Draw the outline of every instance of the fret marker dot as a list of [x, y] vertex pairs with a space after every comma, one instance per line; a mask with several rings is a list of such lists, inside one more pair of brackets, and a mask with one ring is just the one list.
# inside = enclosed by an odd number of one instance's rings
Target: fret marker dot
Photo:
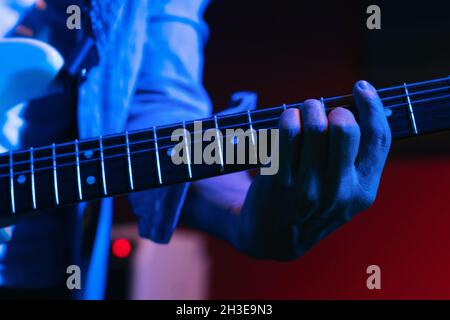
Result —
[[391, 109], [390, 108], [386, 108], [384, 109], [386, 117], [388, 117], [392, 115], [393, 113]]
[[26, 182], [26, 178], [25, 175], [20, 175], [19, 177], [18, 175], [17, 182], [20, 184], [22, 184]]
[[88, 176], [86, 180], [89, 185], [93, 185], [96, 181], [95, 177], [93, 176]]
[[174, 156], [175, 152], [174, 148], [169, 148], [167, 151], [167, 155], [170, 157]]
[[233, 145], [237, 145], [239, 142], [239, 137], [235, 136], [234, 136], [231, 141], [231, 142]]
[[89, 159], [90, 158], [93, 156], [93, 151], [89, 150], [88, 152], [87, 150], [84, 154], [85, 157]]

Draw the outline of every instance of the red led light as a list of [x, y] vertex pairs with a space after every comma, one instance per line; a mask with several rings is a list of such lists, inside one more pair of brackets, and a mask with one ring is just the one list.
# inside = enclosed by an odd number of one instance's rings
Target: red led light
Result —
[[130, 255], [131, 251], [131, 246], [130, 241], [129, 241], [125, 239], [117, 239], [113, 242], [112, 249], [113, 255], [118, 258], [122, 259], [126, 258]]

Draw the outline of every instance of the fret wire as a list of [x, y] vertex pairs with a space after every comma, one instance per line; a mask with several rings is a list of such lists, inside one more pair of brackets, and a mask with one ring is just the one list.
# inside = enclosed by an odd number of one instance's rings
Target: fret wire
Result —
[[54, 187], [55, 199], [56, 205], [59, 205], [59, 196], [58, 183], [57, 172], [56, 153], [56, 146], [54, 142], [52, 145], [52, 155], [53, 173], [53, 177]]
[[404, 83], [404, 90], [406, 95], [406, 99], [408, 104], [408, 108], [410, 120], [412, 125], [414, 135], [418, 135], [418, 132], [415, 117], [409, 93], [408, 87], [406, 83]]
[[[416, 104], [429, 102], [441, 99], [446, 99], [450, 98], [450, 95], [444, 95], [446, 96], [441, 96], [434, 98], [419, 100], [415, 101], [414, 103]], [[259, 123], [273, 121], [278, 121], [279, 119], [278, 117], [274, 117], [276, 118], [267, 119], [260, 121], [254, 121], [254, 123], [258, 122]], [[397, 105], [396, 105], [394, 109], [392, 110], [396, 110], [399, 108], [396, 108], [408, 105], [405, 103]], [[93, 161], [98, 161], [98, 159], [90, 159], [88, 160], [84, 160], [83, 163], [87, 163]], [[72, 165], [75, 163], [66, 163], [68, 164], [58, 165], [58, 167], [62, 167]], [[120, 155], [116, 155], [107, 157], [109, 160], [109, 158], [113, 158], [121, 156], [125, 156], [122, 154], [118, 154]], [[142, 150], [142, 152], [146, 152], [152, 151], [156, 150], [155, 149], [148, 149]], [[158, 149], [168, 149], [174, 146], [166, 146]], [[136, 151], [138, 152], [132, 152], [132, 154], [136, 154], [141, 153], [141, 151]], [[37, 171], [46, 169], [50, 169], [48, 168], [41, 168], [36, 170]], [[27, 173], [30, 171], [22, 171], [18, 173]], [[153, 140], [146, 140], [146, 142], [150, 142]], [[237, 126], [244, 125], [242, 124], [237, 124]], [[270, 128], [266, 128], [267, 130], [272, 129]], [[5, 175], [0, 175], [1, 178]], [[194, 143], [196, 142], [198, 141], [194, 141]]]
[[130, 189], [133, 190], [134, 190], [134, 185], [132, 167], [131, 158], [129, 140], [129, 135], [128, 131], [125, 132], [126, 144], [127, 162], [128, 166], [128, 170]]
[[[269, 111], [270, 112], [275, 111], [281, 108], [284, 109], [288, 107], [297, 107], [301, 105], [301, 103], [297, 104], [285, 105], [279, 107], [269, 108], [257, 110], [256, 115], [265, 112]], [[344, 96], [332, 98], [328, 98], [324, 99], [324, 102], [332, 101], [333, 99], [347, 97], [352, 97], [352, 95], [347, 95], [349, 96]], [[393, 107], [397, 107], [402, 106], [398, 104], [390, 105], [385, 105], [386, 109]], [[72, 145], [75, 143], [73, 142], [68, 142], [57, 145], [60, 146]], [[44, 150], [50, 148], [48, 146], [40, 147], [34, 149], [36, 150]], [[109, 146], [104, 149], [107, 149], [120, 147], [123, 145], [112, 145], [114, 146]], [[149, 129], [143, 129], [141, 130], [137, 130], [132, 132], [135, 133], [144, 132]], [[386, 98], [383, 99], [399, 98], [406, 97], [404, 95], [392, 97]], [[144, 143], [149, 141], [138, 141], [130, 143], [133, 144]], [[223, 117], [228, 117], [232, 116], [239, 115], [239, 114], [234, 114], [222, 116]], [[171, 126], [175, 127], [175, 125], [169, 125], [165, 126], [158, 127], [160, 128], [171, 127]], [[414, 94], [421, 94], [424, 92], [416, 92], [409, 95], [411, 96]], [[71, 154], [56, 155], [59, 157], [66, 156]], [[446, 77], [445, 79], [441, 79], [438, 81], [449, 81]], [[24, 150], [20, 150], [15, 153], [20, 153], [25, 152]], [[111, 135], [111, 137], [120, 136], [121, 134]], [[42, 159], [37, 159], [37, 161], [43, 160], [47, 159], [45, 157]], [[341, 107], [349, 107], [349, 105], [342, 105]], [[160, 139], [168, 139], [171, 137], [164, 137]], [[89, 142], [87, 141], [92, 141], [91, 139], [87, 139], [83, 141]], [[408, 87], [412, 87], [411, 83]], [[440, 88], [441, 91], [444, 88]], [[380, 92], [380, 90], [377, 91]]]
[[[417, 100], [414, 101], [415, 104], [420, 103], [428, 102], [437, 100], [442, 99], [448, 99], [449, 95], [446, 94], [446, 95], [423, 99]], [[407, 102], [402, 102], [404, 103], [400, 103], [389, 105], [384, 105], [385, 109], [391, 109], [402, 108], [408, 105]], [[404, 99], [406, 96], [405, 94]]]
[[[450, 93], [449, 95], [441, 96], [433, 98], [418, 100], [414, 102], [417, 106], [421, 103], [424, 103], [433, 101], [441, 99], [446, 99], [450, 98]], [[156, 149], [145, 149], [133, 152], [131, 153], [134, 154], [139, 154], [145, 152], [153, 151]], [[278, 117], [270, 119], [267, 119], [260, 122], [267, 122], [272, 121], [274, 122], [278, 120]], [[274, 124], [273, 126], [268, 126], [264, 129], [270, 130], [278, 127]], [[63, 167], [71, 165], [73, 165], [73, 163], [68, 163], [66, 164], [58, 165], [58, 167]], [[83, 163], [86, 163], [92, 161], [96, 161], [99, 159], [91, 159], [83, 161]], [[124, 156], [122, 155], [124, 154], [121, 154], [117, 155], [110, 156], [107, 158], [112, 158]], [[19, 172], [14, 173], [17, 174], [25, 174], [29, 172], [27, 171], [23, 171]], [[50, 168], [40, 168], [35, 171], [45, 170], [52, 169]], [[168, 146], [161, 148], [162, 149], [168, 149], [172, 147], [173, 146]], [[9, 175], [0, 175], [0, 177], [4, 177]], [[404, 103], [403, 105], [404, 107], [408, 104]], [[194, 141], [194, 143], [198, 142], [199, 141]], [[393, 110], [398, 110], [398, 108], [397, 108]]]
[[13, 159], [13, 152], [11, 149], [10, 154], [9, 160], [10, 172], [10, 188], [11, 206], [11, 210], [14, 215], [16, 212], [15, 207], [15, 203], [14, 184], [14, 178]]
[[[272, 126], [274, 127], [267, 128], [268, 130], [276, 128], [276, 126]], [[136, 153], [140, 152], [144, 152], [147, 150], [140, 150], [137, 152]]]
[[157, 131], [156, 126], [153, 127], [154, 143], [155, 149], [154, 149], [156, 157], [157, 172], [158, 178], [158, 182], [161, 186], [162, 182], [163, 184], [161, 170], [159, 153], [158, 140]]
[[[406, 89], [405, 91], [406, 95], [402, 97], [406, 97], [407, 103], [407, 104], [399, 104], [391, 106], [386, 106], [386, 109], [391, 108], [393, 109], [399, 107], [407, 105], [409, 111], [410, 108], [412, 110], [411, 114], [414, 118], [414, 120], [410, 123], [412, 123], [416, 124], [415, 119], [414, 111], [417, 111], [418, 109], [414, 110], [412, 105], [413, 101], [414, 100], [410, 98], [415, 93], [410, 93], [408, 89], [409, 87], [406, 83], [402, 86]], [[34, 161], [37, 161], [36, 162], [40, 160], [39, 158], [34, 159], [34, 155], [30, 156], [30, 161], [33, 166], [31, 172], [33, 172], [33, 178], [32, 180], [34, 180], [34, 172], [40, 170], [40, 168], [36, 168], [38, 169], [34, 170]], [[399, 134], [399, 135], [404, 134], [405, 134], [405, 130], [402, 129], [407, 125], [400, 127], [399, 125], [395, 132]], [[436, 99], [442, 99], [448, 97], [448, 95], [443, 97], [432, 98], [421, 100], [424, 102], [428, 101], [432, 101]], [[426, 118], [424, 119], [433, 119], [433, 114], [425, 113]], [[15, 200], [11, 198], [12, 202], [12, 210], [16, 211], [15, 210]], [[14, 179], [12, 179], [12, 191], [14, 194]], [[14, 169], [12, 167], [12, 175], [10, 169], [10, 174], [13, 178], [14, 173]], [[425, 109], [420, 109], [424, 114], [426, 109]], [[419, 103], [421, 102], [419, 101], [414, 101], [414, 104]], [[398, 117], [401, 113], [399, 110], [399, 113], [396, 113]], [[426, 94], [427, 93], [432, 90], [427, 90]], [[429, 97], [433, 95], [428, 95], [425, 97]], [[34, 188], [34, 181], [33, 181], [32, 185]], [[416, 125], [416, 130], [418, 134], [418, 132], [417, 127]], [[285, 104], [282, 108], [286, 108]], [[116, 148], [119, 146], [111, 146]], [[449, 79], [445, 80], [449, 82]], [[419, 94], [423, 94], [423, 92], [421, 93], [417, 93]], [[273, 110], [271, 111], [267, 111], [269, 112], [273, 112]], [[433, 91], [437, 91], [435, 90], [433, 89]], [[441, 90], [443, 89], [438, 89]]]
[[99, 137], [100, 155], [101, 169], [102, 181], [102, 185], [103, 193], [106, 197], [107, 193], [108, 195], [107, 190], [106, 177], [105, 170], [104, 155], [103, 140], [103, 136], [101, 136]]
[[286, 111], [287, 109], [287, 108], [286, 104], [283, 104], [283, 110]]
[[255, 131], [253, 127], [252, 116], [251, 117], [251, 112], [249, 109], [247, 112], [249, 124], [249, 126], [251, 133], [251, 137], [254, 153], [255, 158], [254, 161], [257, 161], [258, 157], [256, 146], [256, 142]]
[[30, 149], [30, 167], [31, 179], [31, 183], [32, 201], [33, 209], [36, 209], [37, 207], [36, 202], [35, 183], [34, 161], [34, 150], [32, 146]]
[[77, 182], [79, 198], [79, 200], [83, 200], [82, 188], [81, 179], [80, 166], [79, 153], [78, 140], [75, 140], [75, 150], [76, 164]]
[[193, 179], [192, 178], [192, 171], [191, 166], [190, 151], [189, 146], [187, 142], [186, 131], [186, 123], [187, 122], [183, 121], [183, 129], [184, 142], [186, 150], [186, 156], [188, 171], [189, 178]]
[[219, 149], [219, 154], [221, 169], [221, 171], [224, 171], [224, 162], [223, 151], [222, 140], [220, 137], [220, 130], [218, 124], [218, 120], [216, 115], [214, 115], [214, 121], [216, 133], [216, 138], [218, 143]]
[[[415, 88], [419, 86], [423, 86], [431, 84], [435, 84], [435, 83], [448, 80], [449, 77], [445, 78], [440, 78], [426, 81], [411, 83], [409, 86], [409, 88]], [[377, 90], [380, 93], [389, 92], [387, 91], [401, 90], [403, 87], [403, 85], [397, 85], [399, 86], [395, 86], [384, 88]]]
[[[412, 83], [407, 86], [410, 88], [416, 88], [422, 86], [444, 82], [448, 83], [450, 80], [450, 76], [436, 79], [420, 82]], [[378, 93], [386, 93], [390, 91], [398, 90], [403, 88], [403, 85], [397, 86], [389, 87], [377, 90]], [[339, 96], [324, 99], [324, 102], [328, 103], [332, 101], [337, 101], [340, 99], [351, 98], [352, 94], [347, 95]], [[287, 105], [285, 104], [282, 106], [257, 110], [257, 112], [262, 112], [266, 110], [275, 109], [286, 108], [289, 106], [300, 106], [300, 102], [296, 104]], [[69, 146], [74, 144], [74, 141], [58, 144], [58, 146]], [[176, 124], [167, 124], [169, 125], [160, 126], [159, 129], [174, 127], [176, 127]], [[35, 150], [45, 150], [51, 147], [51, 146], [36, 147]], [[132, 133], [138, 133], [147, 131], [149, 129], [134, 130]], [[119, 137], [123, 134], [114, 134], [107, 137]], [[26, 152], [26, 150], [19, 150], [15, 152], [17, 154]], [[223, 118], [227, 117], [234, 116], [234, 114], [220, 116]], [[83, 141], [93, 141], [97, 138], [90, 138]], [[395, 98], [402, 98], [402, 96], [398, 96]], [[167, 138], [171, 138], [169, 137], [164, 137], [161, 139]], [[64, 154], [57, 156], [65, 156]]]
[[[448, 98], [448, 95], [444, 95], [446, 96], [441, 96], [425, 99], [415, 101], [414, 103], [420, 103], [432, 101], [441, 99], [445, 99]], [[385, 109], [393, 109], [401, 107], [407, 105], [404, 103], [399, 103], [401, 104], [396, 104], [385, 106]], [[136, 144], [143, 143], [151, 141], [152, 140], [143, 140], [133, 143], [133, 142], [130, 144]], [[73, 155], [73, 153], [64, 153], [66, 154], [57, 155], [57, 157], [59, 157]], [[71, 143], [66, 143], [58, 145], [58, 146], [69, 145], [75, 143], [73, 142], [69, 142]], [[265, 109], [265, 111], [271, 111], [269, 112], [277, 111], [274, 109]], [[20, 161], [22, 162], [18, 162], [18, 164], [25, 164], [28, 162], [26, 161]], [[109, 147], [111, 148], [116, 148], [122, 146], [120, 145], [116, 145], [114, 146]], [[45, 160], [49, 158], [45, 157], [44, 157], [40, 159], [37, 159], [37, 161], [41, 160]], [[14, 153], [20, 153], [25, 152], [22, 150], [18, 151]], [[84, 141], [90, 141], [90, 139], [88, 139]], [[256, 123], [256, 120], [252, 122]], [[0, 167], [3, 166], [5, 165], [0, 165]], [[344, 107], [348, 107], [346, 106], [341, 106]], [[36, 148], [36, 150], [39, 149], [39, 148]], [[43, 149], [43, 150], [46, 148], [40, 148]], [[259, 122], [263, 122], [265, 121], [261, 121]], [[28, 171], [23, 171], [26, 172]]]
[[[418, 100], [413, 103], [417, 104], [420, 103], [424, 103], [440, 99], [446, 99], [450, 97], [450, 95], [444, 95], [446, 96], [441, 96], [434, 98]], [[253, 121], [254, 125], [256, 123], [262, 123], [271, 121], [275, 122], [279, 120], [279, 116], [278, 115], [271, 118], [265, 119], [257, 121]], [[246, 125], [245, 121], [244, 123], [235, 124], [231, 126], [224, 127], [221, 129], [226, 128], [237, 128]], [[402, 107], [407, 106], [407, 103], [404, 103], [396, 105], [394, 111], [398, 107]], [[170, 145], [170, 146], [166, 146], [158, 149], [168, 149], [174, 146]], [[195, 143], [200, 141], [193, 141]], [[148, 141], [146, 142], [150, 141], [152, 140], [146, 140]]]
[[444, 86], [440, 87], [426, 90], [416, 91], [418, 92], [409, 93], [408, 95], [404, 94], [387, 97], [385, 97], [381, 100], [384, 102], [385, 105], [387, 100], [388, 101], [393, 100], [401, 98], [406, 98], [407, 96], [412, 97], [416, 96], [431, 93], [435, 93], [444, 90], [448, 90], [450, 87], [450, 86]]

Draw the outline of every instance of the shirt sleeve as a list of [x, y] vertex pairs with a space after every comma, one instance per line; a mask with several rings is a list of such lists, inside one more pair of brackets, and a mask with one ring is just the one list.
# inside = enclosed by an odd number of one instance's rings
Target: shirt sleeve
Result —
[[[207, 93], [202, 83], [203, 63], [203, 49], [208, 37], [208, 29], [203, 19], [203, 14], [210, 0], [170, 0], [170, 1], [153, 1], [147, 29], [148, 39], [145, 47], [143, 63], [141, 67], [140, 74], [127, 125], [128, 130], [146, 128], [156, 125], [161, 125], [202, 118], [211, 114], [211, 103]], [[183, 184], [165, 188], [161, 188], [128, 195], [133, 209], [138, 218], [138, 225], [141, 236], [160, 243], [168, 242], [177, 224], [183, 202], [187, 192], [188, 184]]]

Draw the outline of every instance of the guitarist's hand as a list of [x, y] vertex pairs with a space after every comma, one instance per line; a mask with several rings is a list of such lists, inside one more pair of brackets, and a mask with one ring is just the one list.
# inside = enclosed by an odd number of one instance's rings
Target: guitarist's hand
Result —
[[324, 237], [352, 218], [355, 214], [368, 208], [374, 202], [382, 172], [391, 142], [391, 135], [381, 100], [372, 86], [364, 81], [355, 84], [354, 93], [360, 120], [358, 125], [352, 112], [338, 107], [327, 116], [323, 105], [318, 100], [307, 100], [302, 110], [290, 109], [284, 112], [280, 121], [280, 170], [276, 176], [258, 176], [251, 185], [239, 217], [237, 241], [241, 250], [254, 257], [286, 260], [293, 259], [299, 256]]

